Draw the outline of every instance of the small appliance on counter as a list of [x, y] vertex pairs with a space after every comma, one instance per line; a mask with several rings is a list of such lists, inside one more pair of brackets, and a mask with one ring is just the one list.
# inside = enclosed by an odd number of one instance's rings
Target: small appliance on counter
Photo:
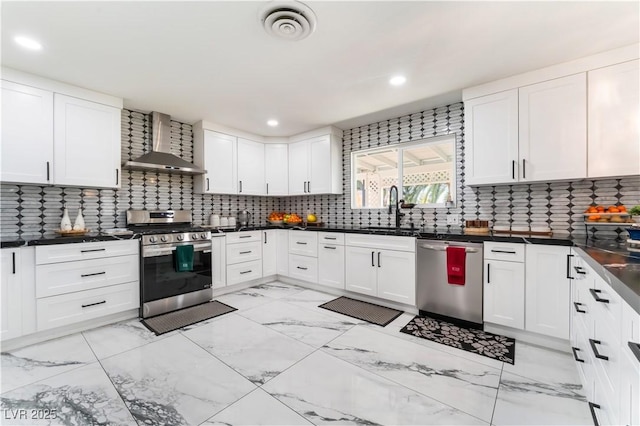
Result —
[[238, 211], [237, 216], [237, 224], [241, 227], [248, 227], [251, 220], [251, 213], [245, 210], [241, 211]]
[[626, 242], [628, 251], [640, 253], [640, 225], [633, 225], [625, 230], [629, 233], [629, 238]]

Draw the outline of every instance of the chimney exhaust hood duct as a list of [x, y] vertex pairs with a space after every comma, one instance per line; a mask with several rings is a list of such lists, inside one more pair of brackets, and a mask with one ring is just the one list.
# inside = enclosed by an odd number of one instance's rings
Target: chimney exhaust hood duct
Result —
[[190, 175], [197, 175], [206, 173], [207, 171], [170, 153], [171, 139], [171, 131], [170, 116], [166, 114], [162, 114], [158, 112], [152, 112], [152, 148], [150, 152], [135, 159], [124, 162], [122, 166], [125, 169], [131, 170], [152, 171], [177, 174]]

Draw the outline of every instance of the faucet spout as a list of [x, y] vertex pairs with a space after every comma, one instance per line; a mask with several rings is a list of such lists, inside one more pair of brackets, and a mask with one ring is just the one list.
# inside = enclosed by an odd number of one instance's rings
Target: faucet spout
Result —
[[399, 194], [398, 189], [396, 185], [391, 185], [389, 193], [389, 206], [388, 213], [391, 214], [393, 207], [392, 200], [394, 200], [393, 195], [395, 191], [395, 227], [398, 228], [400, 227], [401, 217], [405, 215], [400, 212], [399, 205], [400, 205]]

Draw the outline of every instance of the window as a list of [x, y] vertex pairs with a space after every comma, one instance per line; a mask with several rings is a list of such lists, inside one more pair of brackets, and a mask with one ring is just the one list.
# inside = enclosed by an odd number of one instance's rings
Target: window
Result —
[[390, 189], [393, 185], [400, 187], [397, 182], [402, 182], [401, 198], [407, 203], [415, 204], [419, 207], [439, 207], [452, 206], [448, 202], [455, 200], [456, 179], [455, 135], [440, 136], [413, 142], [354, 152], [351, 154], [352, 176], [352, 208], [386, 208], [389, 204]]

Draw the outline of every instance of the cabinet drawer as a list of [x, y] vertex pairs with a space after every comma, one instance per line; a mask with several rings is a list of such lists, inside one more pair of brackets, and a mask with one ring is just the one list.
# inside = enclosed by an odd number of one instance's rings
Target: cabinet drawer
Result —
[[252, 242], [256, 241], [260, 242], [262, 237], [260, 236], [262, 235], [261, 231], [244, 231], [242, 232], [233, 232], [225, 234], [226, 236], [226, 243], [229, 244], [243, 243], [248, 242]]
[[415, 237], [386, 236], [361, 234], [346, 234], [345, 239], [345, 245], [352, 246], [379, 249], [388, 249], [393, 250], [415, 252]]
[[622, 305], [623, 301], [619, 295], [599, 276], [595, 280], [595, 285], [588, 290], [590, 295], [593, 308], [594, 318], [596, 322], [603, 322], [608, 324], [612, 333], [615, 333], [617, 339], [620, 339], [620, 326], [622, 319]]
[[131, 309], [139, 308], [139, 281], [123, 284], [44, 298], [37, 299], [36, 303], [37, 315], [37, 327], [39, 331], [76, 323]]
[[262, 277], [262, 264], [261, 260], [254, 260], [256, 261], [251, 261], [227, 266], [227, 285], [232, 285], [260, 278]]
[[291, 254], [289, 257], [289, 276], [298, 279], [314, 283], [318, 283], [318, 262], [317, 258], [310, 257]]
[[298, 231], [289, 231], [289, 254], [296, 254], [306, 256], [317, 257], [318, 236], [316, 232]]
[[259, 260], [261, 259], [261, 251], [262, 247], [260, 242], [250, 242], [246, 243], [227, 245], [226, 250], [226, 261], [227, 265], [250, 261]]
[[[635, 356], [629, 347], [629, 343], [633, 343], [640, 344], [640, 315], [629, 305], [625, 302], [623, 302], [622, 313], [621, 340], [621, 344], [623, 349], [622, 352], [626, 353], [629, 358], [635, 360], [638, 364], [640, 361]], [[640, 380], [639, 376], [638, 380]]]
[[36, 265], [36, 297], [39, 298], [52, 296], [79, 291], [125, 283], [139, 280], [139, 256], [119, 256], [102, 259], [97, 259], [40, 265]]
[[345, 245], [345, 234], [336, 232], [318, 232], [318, 243], [320, 244], [327, 243], [325, 244], [341, 245]]
[[600, 321], [595, 321], [595, 332], [589, 343], [592, 357], [593, 356], [595, 365], [601, 381], [601, 385], [606, 385], [606, 392], [611, 395], [617, 395], [619, 387], [619, 372], [621, 348], [619, 340], [611, 334], [611, 329], [609, 324], [604, 324]]
[[519, 262], [524, 262], [525, 258], [525, 244], [506, 243], [486, 242], [484, 244], [484, 258], [486, 259]]
[[35, 252], [36, 264], [44, 264], [73, 261], [128, 255], [137, 255], [139, 251], [139, 240], [131, 240], [129, 241], [112, 241], [81, 243], [59, 244], [35, 247]]

